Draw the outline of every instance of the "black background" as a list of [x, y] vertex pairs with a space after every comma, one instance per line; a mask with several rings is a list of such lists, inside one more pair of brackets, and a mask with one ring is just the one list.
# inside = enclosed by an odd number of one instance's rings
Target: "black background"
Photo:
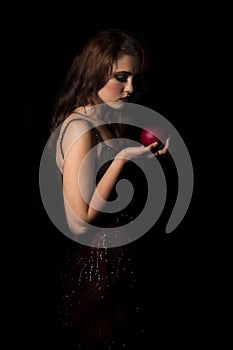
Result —
[[208, 83], [208, 46], [212, 39], [204, 10], [197, 8], [169, 7], [164, 9], [145, 7], [133, 9], [137, 5], [127, 6], [122, 3], [114, 4], [108, 9], [109, 4], [98, 8], [64, 4], [48, 7], [36, 4], [19, 9], [19, 16], [14, 24], [14, 34], [12, 40], [14, 51], [13, 60], [20, 76], [16, 83], [18, 96], [22, 96], [14, 124], [18, 137], [11, 140], [9, 149], [10, 159], [14, 160], [17, 181], [12, 177], [13, 187], [10, 192], [10, 198], [14, 198], [14, 204], [17, 208], [17, 215], [6, 220], [5, 231], [10, 228], [2, 258], [6, 280], [5, 294], [11, 301], [3, 304], [4, 319], [7, 330], [2, 340], [4, 349], [11, 348], [12, 343], [22, 343], [24, 348], [45, 350], [55, 348], [57, 332], [54, 296], [56, 292], [59, 266], [69, 242], [51, 223], [44, 209], [40, 198], [38, 177], [40, 158], [49, 135], [49, 126], [53, 104], [60, 84], [74, 54], [90, 35], [97, 30], [115, 26], [131, 30], [144, 44], [150, 55], [150, 72], [148, 76], [150, 91], [144, 103], [167, 118], [179, 132], [189, 150], [194, 169], [194, 188], [192, 200], [185, 217], [175, 231], [167, 235], [162, 232], [151, 234], [143, 238], [134, 248], [137, 250], [147, 297], [145, 323], [147, 342], [155, 344], [161, 340], [181, 345], [186, 341], [186, 335], [195, 342], [205, 333], [205, 321], [207, 317], [205, 288], [206, 282], [206, 264], [204, 264], [206, 244], [206, 214], [204, 210], [208, 197], [206, 167], [204, 158], [200, 156], [200, 146], [206, 137], [209, 122], [208, 112], [205, 106], [208, 101], [206, 90]]

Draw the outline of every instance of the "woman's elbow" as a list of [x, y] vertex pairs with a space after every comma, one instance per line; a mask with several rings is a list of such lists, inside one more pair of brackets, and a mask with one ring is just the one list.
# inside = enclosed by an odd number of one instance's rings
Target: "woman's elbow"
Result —
[[82, 235], [88, 232], [89, 230], [89, 225], [84, 223], [75, 222], [72, 220], [67, 220], [68, 226], [70, 230], [73, 234], [79, 236], [77, 235]]
[[72, 233], [76, 235], [80, 235], [84, 234], [90, 229], [90, 225], [88, 224], [87, 220], [82, 218], [76, 214], [73, 210], [71, 210], [70, 206], [66, 205], [65, 206], [65, 211], [67, 224], [69, 229]]

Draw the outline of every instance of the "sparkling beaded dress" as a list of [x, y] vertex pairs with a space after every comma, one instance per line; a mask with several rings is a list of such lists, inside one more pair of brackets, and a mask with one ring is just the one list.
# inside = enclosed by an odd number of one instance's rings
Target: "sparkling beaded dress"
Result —
[[[96, 247], [96, 241], [102, 242], [104, 233], [104, 229], [100, 227], [99, 231], [93, 238], [95, 241], [95, 246], [93, 247], [73, 241], [64, 259], [61, 269], [61, 278], [59, 298], [59, 316], [64, 334], [64, 350], [73, 349], [99, 350], [112, 349], [129, 349], [132, 339], [136, 339], [143, 331], [140, 321], [141, 317], [140, 313], [141, 311], [140, 292], [135, 255], [132, 243], [111, 248]], [[130, 221], [140, 208], [135, 208], [133, 201], [125, 212], [125, 209], [117, 214], [106, 214], [105, 217], [101, 217], [101, 226], [105, 223], [106, 227], [116, 227], [116, 234], [122, 225]], [[108, 161], [101, 169], [98, 174], [100, 180], [111, 161]], [[113, 159], [117, 151], [106, 146], [106, 152], [111, 152]], [[95, 131], [97, 142], [101, 142], [101, 136]], [[130, 178], [130, 171], [128, 168], [123, 176]]]

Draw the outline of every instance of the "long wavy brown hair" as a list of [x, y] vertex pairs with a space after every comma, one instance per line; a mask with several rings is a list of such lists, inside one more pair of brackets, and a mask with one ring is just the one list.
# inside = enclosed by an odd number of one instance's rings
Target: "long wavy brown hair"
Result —
[[[83, 48], [76, 54], [64, 80], [60, 96], [55, 103], [50, 131], [51, 133], [78, 107], [103, 103], [98, 97], [97, 92], [106, 84], [110, 77], [114, 63], [120, 58], [125, 55], [130, 55], [136, 58], [136, 75], [133, 83], [134, 87], [134, 92], [131, 98], [132, 102], [136, 101], [137, 96], [143, 91], [144, 81], [144, 73], [147, 65], [147, 61], [144, 49], [139, 41], [125, 31], [115, 28], [112, 29], [102, 30], [90, 38]], [[111, 128], [116, 137], [125, 137], [125, 129], [122, 125], [117, 123]]]

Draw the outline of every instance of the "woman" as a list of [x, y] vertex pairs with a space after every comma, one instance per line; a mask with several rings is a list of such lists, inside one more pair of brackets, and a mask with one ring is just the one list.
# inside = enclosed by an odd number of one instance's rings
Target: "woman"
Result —
[[[59, 301], [60, 316], [65, 334], [65, 348], [90, 349], [119, 349], [124, 346], [129, 346], [135, 338], [143, 332], [140, 323], [138, 281], [132, 244], [127, 244], [125, 239], [127, 232], [120, 227], [131, 221], [140, 210], [140, 201], [135, 200], [124, 210], [118, 210], [117, 214], [106, 210], [116, 196], [115, 187], [120, 178], [136, 176], [133, 161], [152, 159], [167, 152], [170, 140], [166, 140], [164, 147], [158, 150], [156, 142], [148, 146], [128, 146], [126, 122], [121, 122], [125, 103], [136, 101], [145, 66], [145, 54], [143, 48], [132, 36], [118, 29], [108, 29], [100, 32], [90, 39], [74, 59], [66, 78], [63, 94], [57, 101], [51, 129], [52, 135], [58, 130], [58, 138], [56, 144], [56, 162], [61, 174], [66, 222], [72, 237], [71, 247], [67, 253], [62, 268], [61, 292]], [[106, 235], [107, 229], [113, 229], [114, 234]]]

